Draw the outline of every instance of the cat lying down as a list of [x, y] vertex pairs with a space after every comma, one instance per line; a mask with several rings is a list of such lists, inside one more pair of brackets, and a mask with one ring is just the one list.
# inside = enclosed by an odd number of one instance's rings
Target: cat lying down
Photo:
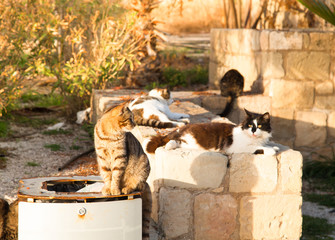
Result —
[[141, 96], [132, 101], [129, 105], [129, 109], [133, 112], [134, 116], [134, 120], [137, 125], [141, 125], [154, 127], [159, 128], [170, 128], [183, 126], [189, 122], [189, 115], [180, 113], [170, 112], [169, 106], [173, 101], [171, 96], [171, 92], [167, 89], [163, 88], [155, 88], [149, 92], [148, 96]]
[[268, 141], [271, 136], [270, 115], [269, 113], [260, 114], [252, 113], [245, 109], [247, 115], [245, 120], [241, 124], [237, 125], [229, 123], [216, 122], [206, 123], [190, 124], [177, 129], [166, 135], [158, 135], [145, 140], [143, 144], [147, 153], [154, 153], [158, 147], [165, 146], [165, 149], [185, 148], [190, 149], [199, 149], [222, 152], [226, 154], [241, 153], [249, 153], [271, 155], [275, 155], [279, 148], [267, 145]]

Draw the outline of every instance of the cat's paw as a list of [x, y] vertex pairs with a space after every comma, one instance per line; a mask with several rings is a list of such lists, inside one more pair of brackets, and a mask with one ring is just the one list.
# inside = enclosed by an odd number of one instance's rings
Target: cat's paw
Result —
[[121, 192], [124, 194], [128, 194], [134, 191], [134, 189], [129, 187], [126, 187], [122, 188]]
[[272, 147], [268, 147], [263, 149], [264, 153], [264, 155], [276, 155], [277, 151]]
[[176, 125], [177, 127], [181, 127], [187, 125], [183, 122], [177, 122]]
[[105, 185], [104, 186], [102, 189], [102, 191], [101, 191], [103, 195], [107, 196], [108, 195], [112, 195], [111, 192], [111, 191], [110, 187], [109, 187]]
[[178, 143], [174, 140], [170, 140], [165, 146], [166, 151], [167, 150], [171, 150], [174, 149], [178, 147]]
[[188, 124], [190, 123], [190, 119], [188, 118], [182, 118], [178, 120], [178, 121]]
[[110, 188], [110, 195], [120, 195], [121, 193], [120, 189], [118, 188]]

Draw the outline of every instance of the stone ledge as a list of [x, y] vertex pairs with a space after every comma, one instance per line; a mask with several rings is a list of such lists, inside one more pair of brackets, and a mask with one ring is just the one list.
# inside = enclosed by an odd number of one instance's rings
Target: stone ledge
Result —
[[185, 188], [194, 188], [198, 189], [205, 188], [218, 188], [221, 184], [226, 173], [227, 169], [228, 158], [221, 153], [198, 150], [193, 149], [189, 150], [184, 149], [166, 150], [163, 148], [158, 148], [155, 153], [155, 169], [152, 169], [157, 179], [162, 181], [162, 185], [165, 186]]

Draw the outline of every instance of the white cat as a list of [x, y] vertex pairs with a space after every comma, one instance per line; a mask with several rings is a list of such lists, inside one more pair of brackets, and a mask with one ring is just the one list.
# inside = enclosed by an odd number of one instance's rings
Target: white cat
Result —
[[141, 125], [150, 126], [160, 128], [169, 128], [183, 126], [187, 123], [189, 123], [189, 115], [180, 113], [171, 112], [169, 105], [173, 102], [170, 91], [166, 89], [155, 88], [149, 92], [148, 96], [141, 96], [132, 101], [129, 105], [129, 109], [133, 112], [134, 116], [134, 120], [136, 124]]

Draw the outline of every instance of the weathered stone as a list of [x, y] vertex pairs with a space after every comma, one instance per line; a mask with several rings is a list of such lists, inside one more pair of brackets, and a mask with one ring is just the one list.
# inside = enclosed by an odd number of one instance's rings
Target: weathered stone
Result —
[[282, 239], [299, 240], [302, 232], [302, 219], [301, 212], [302, 198], [298, 195], [274, 195], [270, 196], [248, 196], [242, 197], [240, 207], [240, 239]]
[[276, 31], [275, 31], [270, 32], [269, 40], [270, 44], [270, 49], [276, 50], [301, 49], [302, 49], [302, 34], [297, 32]]
[[332, 96], [316, 96], [315, 101], [315, 107], [317, 108], [329, 110], [335, 110], [335, 95], [330, 95]]
[[285, 73], [283, 66], [283, 57], [281, 53], [275, 52], [261, 52], [263, 53], [259, 54], [260, 60], [260, 65], [261, 69], [260, 71], [263, 77], [263, 79], [267, 79], [280, 78], [284, 77]]
[[288, 150], [283, 152], [278, 156], [278, 158], [280, 165], [280, 185], [283, 192], [289, 192], [298, 194], [301, 192], [302, 184], [302, 165], [303, 159], [301, 153], [297, 151], [292, 150]]
[[255, 81], [257, 81], [259, 77], [258, 66], [257, 60], [254, 55], [250, 56], [240, 55], [225, 54], [224, 57], [222, 64], [227, 67], [227, 71], [228, 70], [233, 68], [239, 71], [244, 77], [245, 82], [244, 85], [244, 91], [248, 91], [252, 90], [253, 85]]
[[290, 79], [305, 80], [323, 80], [330, 78], [329, 68], [330, 70], [330, 54], [327, 52], [314, 52], [310, 51], [308, 52], [304, 51], [304, 52], [291, 51], [287, 53], [286, 77]]
[[334, 111], [330, 113], [328, 117], [327, 125], [329, 134], [331, 137], [335, 138], [335, 111]]
[[328, 95], [333, 94], [334, 90], [333, 89], [333, 83], [330, 81], [327, 81], [323, 82], [316, 84], [315, 88], [317, 96], [318, 95]]
[[278, 139], [287, 139], [292, 138], [292, 134], [294, 131], [294, 110], [290, 108], [278, 109], [274, 108], [276, 109], [272, 109], [271, 116], [272, 116], [271, 121], [272, 131], [272, 135], [275, 141]]
[[165, 186], [188, 188], [215, 188], [219, 187], [226, 173], [228, 159], [220, 153], [193, 149], [184, 149], [178, 148], [174, 150], [166, 150], [162, 147], [157, 149], [155, 153], [156, 167], [156, 173], [157, 179], [162, 179]]
[[272, 80], [270, 90], [270, 96], [272, 96], [272, 108], [285, 108], [289, 107], [294, 109], [296, 108], [300, 109], [305, 108], [312, 108], [314, 100], [314, 83], [310, 81], [303, 82], [297, 81], [291, 81], [281, 80]]
[[231, 53], [247, 54], [251, 54], [255, 51], [261, 50], [260, 49], [260, 44], [259, 40], [260, 32], [256, 30], [250, 29], [244, 29], [244, 32], [239, 29], [221, 29], [224, 33], [224, 39], [221, 40], [225, 42], [226, 43], [222, 46], [226, 52]]
[[327, 135], [326, 125], [327, 115], [322, 112], [312, 112], [302, 111], [296, 113], [296, 122], [295, 126], [296, 132], [295, 146], [299, 147], [304, 146], [308, 146], [312, 147], [321, 146], [325, 144]]
[[195, 240], [208, 240], [227, 239], [231, 239], [230, 236], [235, 230], [236, 226], [236, 222], [237, 212], [238, 205], [235, 199], [230, 195], [220, 195], [208, 193], [204, 193], [195, 197], [194, 210], [194, 222]]
[[245, 96], [240, 96], [237, 100], [237, 105], [239, 109], [238, 111], [239, 113], [239, 121], [243, 121], [245, 118], [246, 114], [244, 110], [245, 108], [249, 111], [262, 114], [266, 112], [272, 113], [271, 112], [271, 106], [272, 100], [271, 102], [271, 97], [260, 95], [247, 95]]
[[308, 45], [308, 49], [313, 50], [329, 50], [331, 46], [330, 41], [334, 38], [334, 34], [333, 33], [319, 32], [311, 32], [310, 34], [309, 32], [310, 40], [310, 41]]
[[260, 155], [248, 154], [234, 154], [231, 159], [229, 184], [229, 192], [236, 192], [240, 193], [245, 192], [272, 192], [275, 188], [277, 184], [277, 161], [275, 156]]
[[184, 190], [178, 190], [163, 188], [160, 189], [159, 202], [160, 207], [159, 214], [159, 219], [163, 230], [166, 235], [167, 239], [174, 238], [187, 233], [191, 230], [192, 212], [192, 195], [188, 191]]
[[220, 81], [226, 71], [227, 73], [228, 69], [221, 64], [211, 61], [210, 60], [209, 67], [209, 85], [210, 89], [220, 89], [220, 84], [219, 86]]
[[212, 112], [217, 114], [223, 112], [224, 109], [227, 103], [227, 97], [217, 95], [215, 96], [207, 96], [202, 99], [202, 107], [211, 111]]
[[260, 34], [260, 46], [261, 50], [268, 50], [269, 48], [269, 36], [271, 31], [269, 30], [262, 30]]

